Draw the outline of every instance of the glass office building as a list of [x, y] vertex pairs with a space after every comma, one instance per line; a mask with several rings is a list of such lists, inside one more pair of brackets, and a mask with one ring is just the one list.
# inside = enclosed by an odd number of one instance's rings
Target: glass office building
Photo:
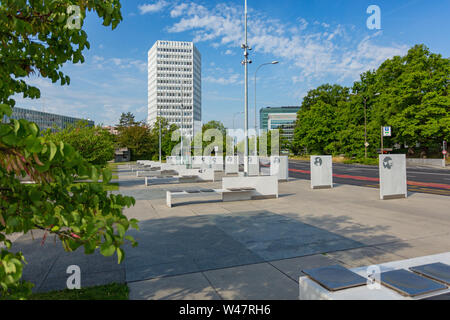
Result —
[[282, 129], [282, 136], [286, 138], [290, 141], [292, 141], [293, 136], [296, 122], [297, 118], [297, 114], [300, 108], [296, 106], [287, 106], [283, 107], [270, 107], [264, 108], [260, 110], [260, 128], [265, 130]]
[[[59, 129], [66, 129], [69, 125], [73, 125], [80, 121], [87, 121], [88, 126], [95, 126], [95, 122], [89, 119], [84, 119], [71, 117], [49, 113], [27, 109], [15, 107], [13, 109], [13, 113], [10, 118], [18, 120], [23, 119], [36, 123], [39, 127], [41, 131], [48, 129], [55, 131]], [[8, 118], [5, 116], [3, 120], [7, 123]]]

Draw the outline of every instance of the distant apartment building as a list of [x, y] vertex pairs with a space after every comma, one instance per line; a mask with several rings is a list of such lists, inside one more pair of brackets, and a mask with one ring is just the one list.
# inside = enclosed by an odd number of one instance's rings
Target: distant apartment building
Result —
[[301, 107], [293, 106], [285, 106], [283, 107], [272, 107], [262, 108], [260, 111], [260, 128], [266, 130], [281, 129], [282, 137], [286, 138], [290, 141], [292, 141], [294, 133], [295, 126], [297, 118], [297, 114]]
[[[13, 112], [10, 119], [14, 119], [18, 120], [23, 119], [36, 123], [39, 127], [41, 131], [45, 130], [50, 129], [54, 131], [67, 128], [68, 126], [73, 125], [80, 121], [87, 121], [88, 126], [95, 126], [95, 122], [89, 119], [84, 119], [72, 117], [61, 115], [38, 111], [16, 107], [14, 107]], [[9, 120], [5, 115], [4, 120], [5, 121]]]
[[103, 126], [102, 128], [106, 130], [111, 134], [114, 135], [118, 135], [119, 133], [118, 129], [116, 128], [118, 127], [110, 126]]
[[192, 42], [176, 41], [157, 41], [148, 52], [148, 121], [149, 125], [154, 125], [158, 116], [168, 120], [169, 124], [174, 124], [182, 129], [183, 135], [193, 137], [197, 132], [201, 132], [202, 108], [201, 62], [201, 54]]

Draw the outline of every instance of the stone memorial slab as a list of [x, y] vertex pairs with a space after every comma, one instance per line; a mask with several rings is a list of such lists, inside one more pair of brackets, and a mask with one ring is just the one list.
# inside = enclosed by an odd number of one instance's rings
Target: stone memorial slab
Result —
[[441, 263], [432, 263], [434, 264], [420, 265], [422, 266], [411, 267], [410, 270], [414, 272], [422, 275], [450, 286], [450, 265], [445, 264]]
[[403, 269], [398, 269], [400, 270], [395, 270], [381, 273], [381, 283], [386, 286], [396, 291], [405, 296], [412, 297], [447, 289], [445, 285], [439, 283]]
[[333, 188], [333, 181], [332, 160], [332, 156], [311, 156], [310, 160], [311, 176], [311, 189], [329, 188]]
[[286, 156], [271, 156], [270, 159], [270, 175], [274, 175], [278, 177], [278, 180], [285, 181], [287, 181], [289, 177], [289, 166], [288, 157]]
[[380, 187], [380, 199], [383, 200], [397, 198], [407, 198], [407, 186], [406, 163], [406, 155], [379, 155], [379, 165]]
[[215, 171], [219, 171], [223, 172], [224, 170], [224, 161], [222, 156], [213, 156], [215, 157], [211, 157], [211, 165], [214, 170]]
[[239, 157], [237, 156], [226, 156], [225, 159], [225, 173], [228, 174], [237, 174], [239, 171]]
[[305, 274], [310, 278], [324, 287], [330, 291], [337, 291], [359, 286], [367, 285], [367, 279], [339, 265], [332, 265], [313, 269], [303, 270], [301, 271]]
[[[260, 168], [259, 157], [257, 156], [252, 156], [248, 157], [248, 171], [247, 171], [249, 176], [259, 176], [260, 174]], [[244, 167], [246, 164], [246, 162], [244, 162]]]

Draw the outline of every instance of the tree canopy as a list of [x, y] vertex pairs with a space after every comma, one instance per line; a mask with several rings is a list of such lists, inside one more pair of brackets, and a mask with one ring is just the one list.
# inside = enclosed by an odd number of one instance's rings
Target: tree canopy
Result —
[[449, 95], [450, 69], [450, 59], [430, 52], [424, 45], [416, 45], [403, 57], [397, 56], [387, 60], [377, 69], [364, 72], [351, 88], [326, 84], [310, 91], [304, 99], [299, 112], [294, 136], [293, 147], [295, 152], [339, 154], [360, 157], [364, 156], [364, 105], [366, 105], [367, 123], [367, 135], [369, 155], [374, 156], [380, 147], [381, 126], [392, 126], [393, 136], [385, 141], [389, 146], [400, 146], [399, 151], [404, 152], [408, 148], [410, 153], [439, 153], [442, 141], [450, 139], [450, 99]]
[[51, 142], [52, 140], [55, 144], [59, 144], [62, 141], [69, 144], [73, 147], [80, 153], [80, 155], [90, 163], [96, 165], [106, 165], [108, 161], [113, 160], [114, 156], [115, 146], [114, 136], [109, 131], [104, 129], [99, 126], [88, 126], [87, 122], [80, 121], [76, 124], [69, 127], [63, 130], [55, 132], [47, 131], [46, 135]]

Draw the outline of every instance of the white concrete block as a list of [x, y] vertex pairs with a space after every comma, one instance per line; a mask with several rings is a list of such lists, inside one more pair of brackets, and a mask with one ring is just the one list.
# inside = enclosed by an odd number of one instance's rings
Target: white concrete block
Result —
[[248, 175], [251, 176], [259, 176], [260, 174], [260, 168], [259, 157], [257, 156], [249, 156], [248, 159], [248, 170], [245, 170], [247, 162], [247, 161], [244, 160], [244, 171], [248, 172]]
[[212, 168], [216, 171], [224, 171], [224, 160], [222, 156], [213, 156], [215, 157], [211, 157], [211, 164]]
[[222, 181], [222, 189], [226, 190], [230, 188], [245, 188], [247, 187], [255, 189], [254, 193], [254, 197], [274, 197], [278, 198], [278, 178], [275, 176], [255, 176], [253, 177], [224, 177]]
[[289, 178], [289, 164], [288, 157], [286, 156], [271, 156], [270, 161], [270, 175], [274, 175], [278, 177], [278, 180], [287, 181]]
[[[306, 276], [299, 277], [299, 299], [302, 300], [414, 300], [427, 298], [442, 294], [449, 293], [450, 289], [435, 292], [415, 297], [407, 297], [383, 285], [376, 287], [363, 286], [332, 292], [328, 290]], [[450, 252], [440, 254], [396, 261], [381, 264], [374, 266], [381, 272], [380, 279], [383, 273], [389, 271], [403, 269], [407, 270], [412, 267], [440, 262], [446, 264], [450, 264]], [[350, 269], [353, 272], [367, 279], [369, 274], [368, 269], [370, 267], [373, 269], [374, 265]]]
[[322, 188], [333, 188], [333, 181], [332, 160], [332, 156], [311, 156], [310, 160], [311, 176], [311, 189]]
[[394, 198], [407, 198], [407, 186], [406, 163], [406, 155], [379, 155], [379, 165], [380, 187], [380, 199], [382, 200]]
[[239, 171], [239, 157], [237, 156], [226, 156], [225, 161], [225, 173], [228, 174], [237, 174]]

